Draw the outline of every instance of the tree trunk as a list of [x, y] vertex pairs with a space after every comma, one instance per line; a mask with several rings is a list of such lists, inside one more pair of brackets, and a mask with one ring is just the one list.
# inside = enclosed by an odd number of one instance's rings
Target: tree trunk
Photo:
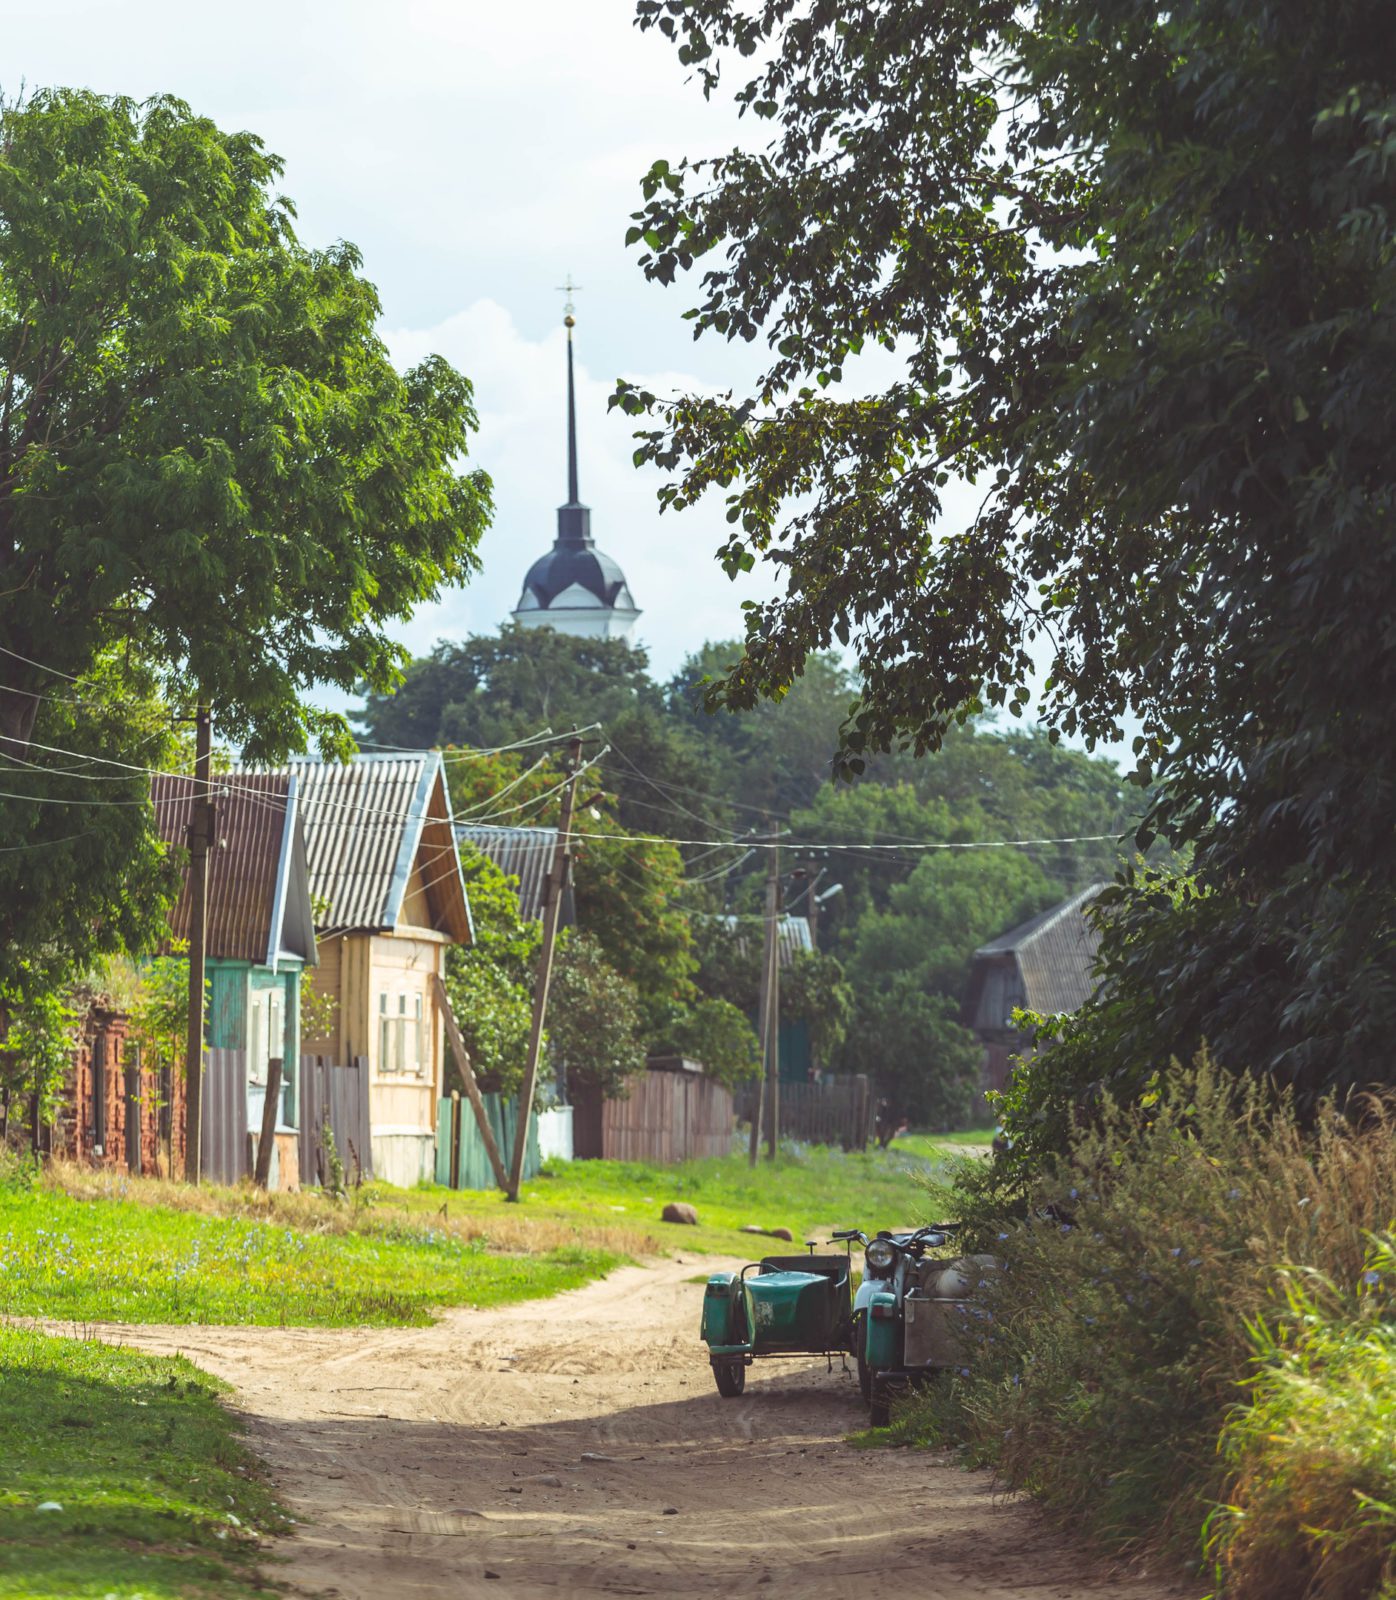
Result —
[[[26, 755], [40, 704], [40, 698], [32, 692], [0, 686], [0, 753], [11, 756]], [[5, 676], [9, 676], [8, 667], [18, 668], [18, 663], [9, 662], [7, 657]]]

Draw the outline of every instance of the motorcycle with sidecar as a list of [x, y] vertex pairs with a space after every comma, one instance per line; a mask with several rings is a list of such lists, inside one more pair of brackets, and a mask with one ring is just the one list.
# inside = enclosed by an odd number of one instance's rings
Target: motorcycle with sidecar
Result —
[[724, 1397], [733, 1398], [744, 1392], [746, 1368], [757, 1358], [847, 1354], [853, 1353], [849, 1255], [816, 1255], [812, 1243], [806, 1256], [770, 1256], [742, 1268], [739, 1273], [715, 1273], [708, 1279], [703, 1300], [701, 1336], [706, 1343], [717, 1388]]
[[970, 1358], [969, 1319], [983, 1313], [973, 1302], [987, 1275], [996, 1268], [995, 1258], [985, 1255], [957, 1256], [946, 1253], [959, 1225], [942, 1223], [907, 1232], [882, 1231], [871, 1238], [859, 1231], [837, 1232], [834, 1239], [860, 1242], [864, 1248], [864, 1275], [854, 1301], [852, 1339], [861, 1389], [873, 1426], [885, 1426], [890, 1419], [890, 1402], [898, 1394], [946, 1369], [966, 1366]]
[[[886, 1425], [892, 1398], [915, 1382], [968, 1361], [964, 1319], [976, 1314], [971, 1297], [995, 1261], [989, 1256], [952, 1256], [947, 1253], [958, 1224], [936, 1224], [909, 1232], [883, 1231], [871, 1238], [857, 1229], [835, 1231], [830, 1242], [846, 1244], [846, 1254], [817, 1255], [811, 1242], [806, 1256], [768, 1256], [735, 1272], [710, 1275], [705, 1288], [701, 1326], [717, 1388], [724, 1397], [733, 1398], [744, 1392], [746, 1369], [756, 1358], [854, 1354], [857, 1361], [860, 1387], [874, 1425]], [[851, 1293], [851, 1250], [855, 1240], [864, 1248], [864, 1275], [855, 1297]]]

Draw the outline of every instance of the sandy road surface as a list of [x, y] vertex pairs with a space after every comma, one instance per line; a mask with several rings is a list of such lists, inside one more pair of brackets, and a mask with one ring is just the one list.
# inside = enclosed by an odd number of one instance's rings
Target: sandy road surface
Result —
[[964, 1473], [948, 1459], [907, 1451], [854, 1451], [840, 1440], [865, 1420], [854, 1380], [813, 1361], [762, 1365], [738, 1401], [718, 1397], [696, 1338], [701, 1288], [689, 1280], [702, 1261], [622, 1269], [605, 1281], [556, 1298], [492, 1311], [453, 1311], [425, 1330], [288, 1330], [253, 1328], [106, 1328], [105, 1337], [144, 1349], [181, 1352], [235, 1384], [253, 1435], [302, 1531], [279, 1545], [286, 1576], [306, 1594], [385, 1600], [438, 1596], [531, 1600], [535, 1597], [789, 1595], [815, 1600], [877, 1593], [943, 1600], [1163, 1600], [1174, 1592], [1143, 1581], [1113, 1581], [1040, 1526], [1030, 1508], [996, 1498], [985, 1475]]

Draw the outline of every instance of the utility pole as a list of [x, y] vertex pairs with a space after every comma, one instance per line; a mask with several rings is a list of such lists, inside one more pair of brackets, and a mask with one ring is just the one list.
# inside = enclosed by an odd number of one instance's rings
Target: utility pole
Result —
[[[771, 994], [778, 981], [778, 934], [776, 921], [779, 903], [779, 850], [768, 820], [768, 831], [773, 842], [769, 857], [765, 901], [763, 956], [758, 1003], [758, 1033], [760, 1042], [761, 1070], [750, 1133], [749, 1165], [754, 1168], [758, 1160], [764, 1117], [764, 1109], [771, 1082], [772, 1036]], [[772, 1122], [776, 1121], [777, 1107], [772, 1103]]]
[[779, 938], [782, 915], [781, 882], [779, 872], [779, 845], [772, 847], [767, 895], [771, 953], [767, 1003], [769, 1018], [767, 1026], [767, 1078], [770, 1088], [769, 1126], [767, 1133], [769, 1159], [775, 1161], [778, 1151], [780, 1128], [779, 1031], [780, 1015], [780, 945]]
[[519, 1099], [519, 1112], [507, 1196], [510, 1201], [518, 1200], [541, 1050], [555, 945], [562, 902], [571, 866], [570, 833], [577, 787], [582, 765], [582, 739], [574, 736], [569, 747], [570, 778], [563, 793], [559, 831], [551, 868], [544, 887], [543, 934], [535, 985], [527, 1062]]
[[201, 1115], [204, 1020], [208, 853], [214, 835], [214, 806], [210, 796], [211, 772], [211, 713], [208, 704], [200, 704], [195, 717], [196, 735], [195, 782], [191, 821], [188, 829], [190, 910], [188, 1026], [186, 1048], [185, 1180], [198, 1185], [201, 1172]]

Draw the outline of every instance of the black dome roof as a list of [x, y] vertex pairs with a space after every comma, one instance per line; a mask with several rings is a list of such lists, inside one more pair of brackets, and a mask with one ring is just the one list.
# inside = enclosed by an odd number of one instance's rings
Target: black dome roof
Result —
[[577, 584], [595, 597], [601, 605], [614, 608], [626, 587], [624, 575], [617, 562], [591, 545], [570, 544], [559, 541], [549, 552], [532, 564], [524, 580], [524, 590], [533, 592], [542, 608], [549, 608], [558, 595]]

